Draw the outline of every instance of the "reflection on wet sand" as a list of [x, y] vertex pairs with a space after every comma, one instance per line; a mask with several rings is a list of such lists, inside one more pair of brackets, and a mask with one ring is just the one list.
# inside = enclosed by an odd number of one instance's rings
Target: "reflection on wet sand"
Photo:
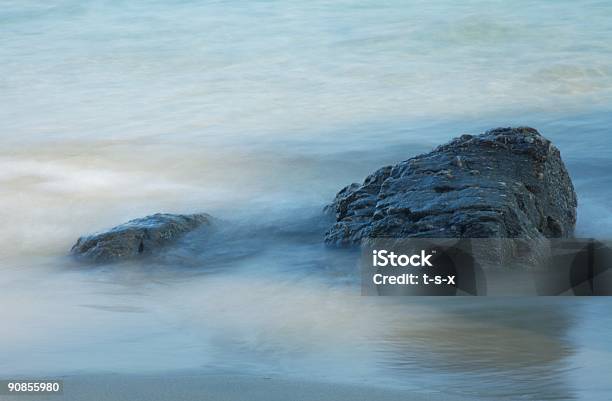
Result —
[[446, 387], [454, 392], [482, 397], [502, 397], [520, 394], [531, 399], [551, 399], [558, 400], [573, 399], [572, 390], [567, 383], [571, 367], [568, 358], [573, 352], [573, 344], [567, 339], [568, 331], [577, 323], [581, 305], [573, 300], [535, 298], [531, 299], [430, 299], [430, 305], [435, 310], [424, 318], [402, 320], [391, 328], [381, 351], [384, 356], [381, 367], [400, 378], [410, 379], [438, 375]]

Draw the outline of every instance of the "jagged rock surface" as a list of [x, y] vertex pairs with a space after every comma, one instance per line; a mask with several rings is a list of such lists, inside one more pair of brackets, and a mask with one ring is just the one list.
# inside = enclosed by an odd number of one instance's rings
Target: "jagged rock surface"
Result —
[[160, 213], [133, 220], [113, 228], [108, 231], [80, 238], [72, 248], [71, 253], [81, 259], [96, 262], [116, 262], [141, 256], [170, 244], [183, 235], [203, 225], [210, 225], [212, 220], [211, 216], [204, 214], [181, 215], [175, 214], [163, 214]]
[[514, 238], [537, 239], [548, 237], [569, 237], [573, 235], [576, 219], [577, 200], [572, 183], [557, 148], [533, 128], [496, 128], [478, 136], [464, 135], [438, 147], [430, 153], [417, 156], [392, 166], [383, 167], [366, 178], [363, 184], [352, 184], [341, 190], [327, 210], [335, 215], [336, 223], [326, 232], [325, 241], [331, 244], [354, 244], [365, 238], [405, 238], [414, 237], [437, 238]]

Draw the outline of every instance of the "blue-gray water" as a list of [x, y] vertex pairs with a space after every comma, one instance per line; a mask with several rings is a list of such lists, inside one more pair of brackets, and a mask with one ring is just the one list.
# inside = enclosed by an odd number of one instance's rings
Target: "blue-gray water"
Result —
[[[531, 125], [558, 144], [579, 195], [578, 235], [608, 238], [612, 232], [612, 142], [609, 135], [612, 112], [612, 4], [604, 1], [493, 2], [409, 1], [324, 2], [320, 1], [91, 2], [70, 0], [61, 2], [0, 1], [0, 253], [0, 376], [43, 374], [196, 370], [300, 377], [460, 394], [476, 399], [603, 400], [609, 396], [612, 370], [611, 301], [604, 299], [467, 300], [461, 301], [364, 298], [351, 280], [351, 255], [325, 250], [319, 242], [324, 223], [316, 216], [341, 186], [360, 180], [375, 168], [411, 157], [464, 132], [476, 133], [495, 126]], [[78, 236], [157, 211], [180, 212], [205, 211], [225, 219], [227, 223], [216, 239], [192, 238], [185, 250], [149, 263], [102, 269], [80, 269], [64, 255]]]

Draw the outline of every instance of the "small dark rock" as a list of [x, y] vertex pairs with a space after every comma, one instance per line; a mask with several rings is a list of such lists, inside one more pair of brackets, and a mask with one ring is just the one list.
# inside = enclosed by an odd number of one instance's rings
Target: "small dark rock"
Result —
[[183, 235], [203, 225], [210, 225], [212, 220], [211, 216], [204, 214], [183, 215], [158, 213], [147, 217], [136, 219], [115, 227], [108, 231], [79, 238], [75, 245], [71, 248], [71, 253], [81, 259], [96, 262], [113, 262], [130, 259], [144, 255], [168, 245]]

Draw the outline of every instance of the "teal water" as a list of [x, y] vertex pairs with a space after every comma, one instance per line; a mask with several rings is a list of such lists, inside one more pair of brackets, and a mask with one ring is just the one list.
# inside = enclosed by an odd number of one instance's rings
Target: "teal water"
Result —
[[[531, 125], [558, 144], [579, 196], [578, 235], [608, 238], [612, 232], [612, 150], [610, 135], [612, 92], [612, 3], [604, 1], [462, 1], [307, 1], [40, 2], [0, 0], [0, 237], [0, 308], [12, 324], [0, 327], [0, 374], [57, 374], [87, 372], [133, 372], [194, 369], [315, 378], [465, 395], [478, 399], [604, 400], [610, 392], [612, 342], [606, 336], [612, 328], [607, 299], [437, 302], [361, 298], [350, 281], [351, 257], [324, 250], [319, 241], [324, 224], [315, 216], [343, 185], [360, 180], [375, 168], [409, 158], [464, 132], [477, 133], [496, 126]], [[115, 269], [77, 269], [64, 255], [78, 236], [157, 211], [179, 212], [206, 211], [228, 221], [227, 231], [201, 254], [173, 255], [150, 266], [137, 264]]]

